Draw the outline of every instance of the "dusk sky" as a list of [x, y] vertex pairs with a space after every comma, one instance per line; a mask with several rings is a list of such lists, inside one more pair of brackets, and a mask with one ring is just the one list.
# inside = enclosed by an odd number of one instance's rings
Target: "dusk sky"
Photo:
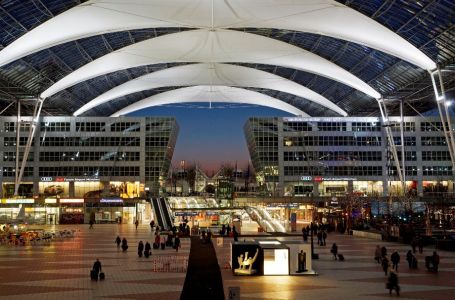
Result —
[[218, 103], [212, 104], [212, 109], [208, 109], [209, 103], [194, 103], [186, 105], [174, 105], [149, 108], [129, 114], [132, 116], [175, 116], [180, 127], [180, 129], [173, 158], [173, 166], [177, 166], [181, 160], [185, 160], [189, 164], [198, 163], [201, 168], [211, 175], [212, 171], [216, 171], [223, 163], [229, 163], [234, 166], [237, 160], [238, 168], [246, 168], [247, 164], [250, 159], [243, 131], [243, 127], [248, 117], [255, 116], [290, 116], [290, 114], [279, 110], [265, 107]]

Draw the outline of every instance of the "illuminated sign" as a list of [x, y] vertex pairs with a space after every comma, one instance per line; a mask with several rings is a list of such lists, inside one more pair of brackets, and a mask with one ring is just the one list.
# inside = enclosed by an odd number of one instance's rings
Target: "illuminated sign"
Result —
[[42, 182], [86, 182], [99, 181], [101, 180], [97, 177], [84, 177], [80, 178], [72, 177], [41, 177], [40, 180]]
[[27, 204], [34, 203], [34, 199], [6, 199], [5, 202], [7, 204]]
[[46, 198], [45, 201], [46, 204], [55, 204], [57, 203], [57, 199], [55, 198]]
[[121, 198], [102, 198], [100, 201], [100, 203], [123, 203], [123, 199]]
[[308, 176], [301, 176], [300, 179], [302, 181], [312, 181], [316, 182], [331, 181], [356, 181], [359, 179], [352, 177], [330, 177], [314, 176], [316, 177]]
[[59, 202], [62, 203], [84, 203], [84, 199], [79, 199], [75, 198], [73, 199], [60, 199]]
[[175, 212], [175, 214], [174, 212], [175, 216], [197, 216], [200, 214], [197, 212], [185, 212], [179, 211], [181, 212]]

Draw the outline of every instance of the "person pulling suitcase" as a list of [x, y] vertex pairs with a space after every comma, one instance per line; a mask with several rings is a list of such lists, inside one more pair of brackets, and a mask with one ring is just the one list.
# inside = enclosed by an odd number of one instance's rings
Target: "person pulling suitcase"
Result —
[[[92, 280], [97, 281], [98, 279], [98, 277], [102, 270], [102, 266], [100, 261], [98, 260], [100, 259], [96, 259], [96, 261], [95, 261], [92, 269], [90, 273], [90, 274]], [[104, 272], [103, 274], [103, 279], [104, 277]]]

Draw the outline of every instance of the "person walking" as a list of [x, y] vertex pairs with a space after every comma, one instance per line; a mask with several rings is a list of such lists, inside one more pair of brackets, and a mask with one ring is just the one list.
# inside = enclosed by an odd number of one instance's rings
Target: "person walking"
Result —
[[399, 296], [400, 290], [400, 288], [398, 282], [398, 275], [396, 271], [392, 270], [390, 270], [389, 275], [386, 286], [387, 289], [389, 289], [389, 294], [392, 294], [392, 292], [395, 288], [397, 296]]
[[89, 229], [93, 229], [94, 220], [93, 222], [92, 218], [89, 222], [89, 226], [90, 224]]
[[174, 247], [176, 250], [177, 253], [179, 248], [180, 248], [180, 244], [181, 244], [179, 236], [177, 235], [174, 240]]
[[385, 255], [382, 259], [381, 263], [383, 270], [385, 274], [385, 276], [387, 276], [389, 267], [389, 261], [387, 257]]
[[413, 269], [414, 267], [414, 260], [416, 259], [413, 254], [412, 251], [413, 250], [409, 250], [406, 255], [406, 259], [408, 263], [409, 267], [409, 269]]
[[398, 271], [398, 264], [400, 260], [400, 257], [396, 249], [392, 254], [391, 256], [392, 268], [392, 269], [396, 269], [394, 270]]
[[100, 262], [98, 258], [97, 258], [93, 265], [91, 272], [91, 276], [92, 280], [98, 280], [99, 273], [101, 272], [102, 268], [101, 262]]
[[377, 245], [375, 250], [375, 254], [374, 257], [375, 261], [379, 264], [381, 264], [381, 249], [379, 245]]
[[419, 253], [422, 254], [423, 252], [423, 242], [424, 242], [422, 237], [419, 237], [418, 241], [417, 241]]
[[139, 224], [139, 222], [136, 218], [135, 224], [136, 232]]
[[438, 267], [440, 262], [440, 258], [436, 251], [434, 251], [432, 257], [433, 270], [436, 272], [438, 272]]
[[385, 246], [384, 245], [381, 249], [381, 257], [383, 258], [387, 256], [387, 250]]
[[144, 248], [144, 245], [142, 241], [139, 241], [138, 248], [138, 256], [141, 257], [142, 257]]
[[121, 247], [124, 252], [127, 251], [128, 247], [127, 241], [126, 238], [123, 238], [122, 240]]
[[319, 246], [320, 246], [324, 245], [322, 243], [322, 231], [320, 230], [318, 230], [317, 235], [317, 242]]
[[236, 242], [238, 241], [238, 237], [239, 235], [237, 231], [236, 230], [235, 226], [233, 226], [232, 229], [234, 240]]
[[337, 258], [338, 250], [338, 245], [337, 247], [336, 243], [333, 243], [331, 250], [330, 250], [333, 255], [335, 260], [339, 259]]
[[322, 239], [321, 244], [323, 244], [323, 246], [326, 246], [327, 232], [324, 230], [322, 233]]
[[144, 254], [145, 258], [148, 258], [151, 254], [151, 246], [149, 242], [146, 242], [144, 250]]
[[306, 229], [304, 227], [303, 232], [303, 240], [306, 244], [308, 241], [308, 233]]
[[414, 254], [416, 253], [417, 241], [415, 237], [414, 237], [411, 242], [412, 252]]
[[228, 224], [226, 228], [227, 237], [230, 237], [231, 229], [230, 225]]
[[121, 239], [118, 235], [116, 239], [115, 240], [116, 245], [117, 243], [117, 248], [120, 248], [121, 240]]

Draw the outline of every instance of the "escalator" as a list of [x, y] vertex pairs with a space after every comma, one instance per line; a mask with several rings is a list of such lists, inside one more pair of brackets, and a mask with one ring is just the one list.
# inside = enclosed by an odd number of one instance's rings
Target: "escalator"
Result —
[[161, 210], [164, 221], [166, 224], [166, 229], [170, 229], [173, 225], [171, 218], [170, 208], [169, 207], [167, 202], [165, 198], [159, 198], [160, 202]]
[[157, 198], [152, 198], [151, 201], [154, 213], [155, 213], [155, 216], [156, 222], [160, 228], [164, 228], [164, 224], [162, 216], [160, 207], [159, 202]]

